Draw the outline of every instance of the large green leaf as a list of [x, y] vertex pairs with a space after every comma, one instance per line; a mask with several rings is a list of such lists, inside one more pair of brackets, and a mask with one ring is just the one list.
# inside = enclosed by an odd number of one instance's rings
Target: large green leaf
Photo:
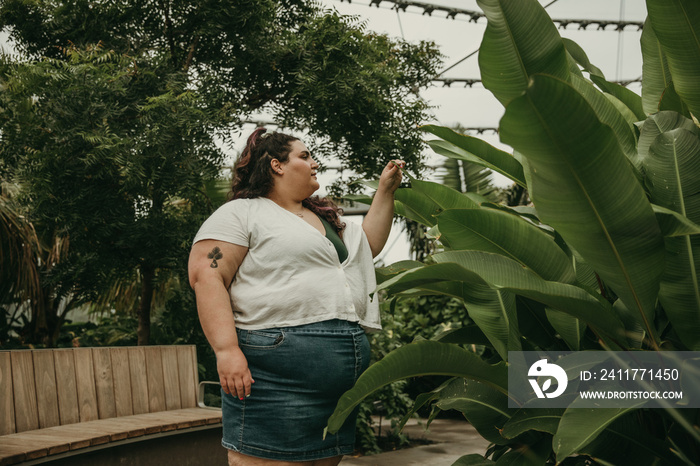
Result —
[[532, 430], [548, 433], [552, 435], [556, 433], [561, 418], [566, 408], [528, 408], [526, 404], [514, 414], [503, 427], [501, 434], [506, 438], [512, 439], [525, 432]]
[[380, 283], [408, 270], [409, 270], [425, 266], [422, 262], [410, 260], [406, 260], [397, 262], [385, 267], [379, 267], [375, 268], [375, 273], [377, 282]]
[[585, 260], [633, 311], [657, 346], [658, 335], [654, 326], [655, 307], [664, 260], [663, 238], [650, 203], [629, 162], [621, 150], [613, 131], [599, 120], [586, 100], [566, 82], [547, 76], [533, 76], [527, 92], [508, 106], [500, 127], [502, 139], [528, 158], [530, 194], [541, 219], [552, 226]]
[[462, 160], [489, 168], [509, 178], [521, 186], [526, 187], [522, 166], [512, 155], [498, 149], [480, 139], [458, 133], [449, 128], [431, 125], [427, 125], [420, 128], [443, 139], [445, 141], [432, 141], [428, 142], [432, 149], [438, 154], [455, 159]]
[[456, 208], [479, 208], [479, 202], [478, 197], [472, 193], [465, 194], [438, 183], [419, 180], [409, 176], [413, 188], [400, 188], [395, 193], [395, 213], [425, 225], [433, 227], [436, 223], [436, 216], [445, 209]]
[[667, 237], [675, 237], [689, 235], [696, 235], [700, 234], [700, 225], [697, 224], [691, 221], [686, 217], [672, 210], [653, 204], [653, 208], [663, 234]]
[[692, 118], [687, 104], [677, 93], [673, 82], [672, 81], [664, 91], [659, 105], [659, 111], [673, 111], [678, 113], [687, 118]]
[[589, 73], [591, 80], [602, 90], [618, 99], [634, 116], [635, 121], [642, 120], [646, 117], [642, 108], [642, 103], [639, 95], [619, 84], [608, 82], [601, 70], [592, 64], [584, 50], [575, 42], [567, 38], [563, 38], [567, 51], [582, 68]]
[[507, 361], [508, 351], [517, 351], [521, 350], [515, 299], [514, 295], [504, 290], [494, 290], [477, 275], [456, 264], [448, 263], [431, 265], [421, 268], [410, 270], [383, 282], [377, 287], [377, 291], [384, 289], [391, 295], [409, 290], [416, 289], [437, 292], [461, 298], [464, 302], [470, 317], [480, 328], [502, 358]]
[[567, 344], [571, 350], [576, 351], [580, 350], [586, 327], [585, 323], [576, 318], [558, 311], [547, 309], [546, 313], [548, 320], [561, 337]]
[[647, 401], [643, 400], [632, 407], [620, 408], [579, 408], [575, 406], [578, 404], [575, 400], [566, 410], [562, 416], [552, 442], [556, 456], [557, 462], [561, 462], [565, 458], [580, 451], [590, 443], [599, 435], [614, 421], [625, 414], [635, 411]]
[[643, 425], [650, 420], [642, 418], [641, 425], [637, 417], [633, 416], [622, 416], [606, 428], [603, 435], [599, 436], [589, 444], [580, 449], [580, 453], [584, 453], [596, 459], [602, 459], [613, 464], [627, 464], [655, 466], [674, 466], [680, 464], [679, 459], [671, 451], [671, 446], [646, 432], [650, 425]]
[[644, 113], [651, 114], [658, 112], [662, 96], [672, 80], [665, 55], [657, 39], [653, 29], [648, 19], [645, 22], [640, 41], [643, 60], [642, 102]]
[[554, 351], [564, 351], [569, 349], [557, 336], [557, 332], [547, 318], [544, 304], [522, 296], [517, 296], [516, 300], [517, 308], [518, 322], [521, 335], [526, 342], [539, 348]]
[[406, 378], [429, 375], [446, 375], [474, 379], [489, 385], [507, 396], [507, 368], [504, 362], [493, 365], [487, 364], [476, 354], [452, 344], [423, 340], [406, 345], [391, 352], [381, 360], [368, 368], [360, 377], [353, 388], [342, 395], [334, 412], [328, 421], [327, 432], [336, 433], [343, 424], [346, 418], [363, 399], [389, 383]]
[[625, 119], [620, 111], [611, 100], [598, 90], [589, 82], [582, 78], [575, 76], [571, 76], [571, 84], [586, 100], [593, 109], [601, 122], [609, 126], [614, 131], [621, 148], [629, 159], [633, 161], [637, 151], [636, 137], [632, 125]]
[[433, 201], [429, 198], [413, 189], [401, 188], [395, 192], [395, 212], [400, 215], [428, 226], [434, 226], [436, 223], [436, 215], [440, 213], [442, 209]]
[[530, 77], [537, 73], [545, 73], [566, 80], [570, 74], [566, 50], [556, 27], [540, 3], [535, 0], [476, 0], [488, 19], [479, 54], [479, 65], [484, 86], [505, 106], [527, 89]]
[[613, 96], [626, 106], [636, 118], [637, 121], [643, 120], [646, 116], [642, 107], [641, 97], [637, 94], [629, 89], [619, 84], [615, 83], [609, 82], [602, 77], [592, 75], [591, 78], [593, 82], [605, 92]]
[[[523, 267], [518, 263], [500, 255], [478, 251], [449, 251], [432, 256], [439, 265], [451, 264], [460, 266], [496, 289], [505, 290], [535, 300], [587, 322], [598, 332], [624, 342], [624, 327], [612, 311], [611, 305], [598, 296], [594, 296], [576, 286], [544, 280], [533, 272]], [[454, 268], [455, 273], [459, 270]]]
[[[650, 184], [649, 188], [652, 201], [676, 212], [694, 222], [700, 221], [700, 139], [697, 134], [682, 128], [678, 128], [659, 134], [651, 145], [644, 166]], [[700, 350], [700, 286], [698, 279], [700, 268], [700, 239], [696, 236], [685, 236], [676, 238], [666, 238], [666, 267], [662, 278], [659, 299], [676, 332], [687, 347], [692, 350]]]
[[562, 39], [567, 51], [576, 63], [591, 75], [599, 76], [604, 78], [603, 72], [596, 66], [591, 63], [586, 53], [580, 45], [574, 41], [568, 38], [562, 38]]
[[425, 196], [435, 203], [439, 208], [444, 210], [449, 209], [465, 209], [463, 208], [475, 209], [479, 209], [479, 204], [470, 197], [465, 194], [454, 189], [441, 184], [427, 181], [423, 181], [415, 179], [411, 179], [411, 186], [413, 190]]
[[508, 407], [508, 397], [498, 390], [474, 380], [456, 378], [441, 391], [436, 401], [436, 406], [443, 410], [454, 409], [462, 412], [467, 419], [483, 438], [493, 443], [500, 444], [506, 444], [511, 442], [502, 436], [499, 431], [516, 410]]
[[697, 118], [700, 114], [700, 3], [695, 0], [647, 0], [647, 9], [650, 23], [666, 57], [675, 90], [688, 106], [691, 113]]
[[446, 331], [438, 334], [432, 339], [445, 343], [466, 344], [483, 345], [490, 346], [490, 343], [482, 331], [477, 325], [471, 324], [460, 328]]
[[521, 217], [504, 211], [492, 209], [453, 209], [441, 213], [438, 218], [438, 224], [441, 234], [447, 239], [451, 249], [466, 250], [480, 250], [503, 255], [516, 261], [529, 268], [546, 280], [572, 283], [575, 279], [575, 274], [569, 258], [555, 243], [552, 237]]
[[523, 443], [513, 448], [498, 459], [497, 466], [539, 466], [546, 465], [552, 452], [551, 443], [548, 438], [542, 438], [534, 444]]
[[685, 117], [674, 111], [661, 111], [648, 117], [641, 126], [638, 144], [638, 150], [640, 163], [644, 164], [645, 160], [649, 153], [649, 149], [651, 145], [660, 134], [678, 128], [683, 128], [696, 134], [700, 132], [698, 128], [692, 121]]
[[452, 466], [493, 466], [497, 464], [490, 460], [485, 458], [481, 455], [477, 454], [469, 454], [459, 458], [456, 462], [452, 463]]

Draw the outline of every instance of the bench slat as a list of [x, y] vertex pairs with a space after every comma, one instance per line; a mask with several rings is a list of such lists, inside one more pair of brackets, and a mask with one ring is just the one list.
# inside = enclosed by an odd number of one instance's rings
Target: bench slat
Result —
[[146, 374], [146, 364], [144, 347], [128, 347], [131, 388], [132, 395], [133, 413], [136, 414], [149, 413], [149, 408], [148, 382]]
[[177, 353], [179, 380], [181, 403], [182, 408], [189, 408], [197, 406], [196, 391], [198, 384], [196, 361], [196, 348], [193, 346], [176, 346]]
[[19, 449], [13, 446], [2, 443], [0, 443], [0, 466], [15, 464], [26, 460], [26, 454]]
[[176, 346], [162, 346], [161, 350], [163, 369], [164, 384], [165, 404], [167, 410], [172, 410], [181, 409], [181, 402], [179, 372]]
[[129, 361], [128, 348], [111, 348], [110, 352], [112, 367], [114, 386], [114, 392], [116, 417], [133, 415], [131, 387], [131, 379], [129, 369]]
[[24, 460], [29, 460], [47, 456], [49, 450], [47, 446], [38, 443], [34, 440], [21, 437], [24, 433], [22, 432], [3, 437], [2, 447], [9, 452], [9, 455], [14, 457], [19, 456], [24, 456]]
[[35, 388], [32, 355], [31, 351], [15, 351], [11, 352], [12, 377], [16, 419], [16, 432], [39, 429], [39, 421], [37, 409], [37, 401]]
[[149, 412], [158, 412], [166, 410], [162, 359], [161, 354], [161, 347], [145, 347], [144, 349], [146, 356], [146, 371], [148, 383], [149, 407]]
[[53, 351], [56, 376], [56, 388], [60, 421], [61, 425], [76, 423], [80, 421], [78, 399], [76, 387], [76, 375], [74, 353], [74, 349], [58, 349]]
[[54, 359], [51, 351], [32, 351], [34, 368], [34, 379], [36, 388], [37, 400], [37, 406], [39, 422], [39, 428], [45, 428], [60, 425]]
[[76, 377], [76, 384], [78, 400], [80, 422], [85, 422], [98, 419], [97, 399], [95, 389], [95, 381], [92, 356], [92, 352], [90, 348], [75, 348], [74, 354]]
[[10, 352], [4, 351], [0, 353], [0, 435], [7, 435], [15, 432], [15, 420], [12, 381], [11, 361]]
[[99, 419], [105, 419], [117, 417], [116, 416], [114, 385], [110, 352], [110, 348], [93, 348], [93, 359], [95, 378], [95, 386]]

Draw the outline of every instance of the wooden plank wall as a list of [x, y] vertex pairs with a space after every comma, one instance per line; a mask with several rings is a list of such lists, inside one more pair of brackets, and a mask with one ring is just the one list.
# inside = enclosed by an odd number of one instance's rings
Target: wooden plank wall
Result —
[[197, 375], [196, 348], [192, 346], [153, 346], [147, 347], [83, 348], [0, 351], [0, 435], [80, 422], [154, 412], [196, 407]]

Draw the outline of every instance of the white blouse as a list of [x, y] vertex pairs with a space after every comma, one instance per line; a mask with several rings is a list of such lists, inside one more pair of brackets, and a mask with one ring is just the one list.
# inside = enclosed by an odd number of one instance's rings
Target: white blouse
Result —
[[229, 291], [237, 327], [250, 330], [301, 325], [334, 319], [358, 322], [368, 331], [381, 329], [378, 303], [369, 296], [376, 287], [375, 271], [370, 247], [362, 226], [348, 221], [342, 238], [348, 250], [348, 258], [341, 264], [332, 242], [307, 222], [267, 198], [233, 200], [220, 207], [204, 222], [194, 239], [194, 243], [209, 238], [248, 247], [248, 252], [239, 267]]

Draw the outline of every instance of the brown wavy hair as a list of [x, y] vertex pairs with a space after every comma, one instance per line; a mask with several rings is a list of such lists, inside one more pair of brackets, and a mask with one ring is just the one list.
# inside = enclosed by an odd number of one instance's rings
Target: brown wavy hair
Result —
[[[273, 132], [267, 133], [266, 129], [261, 127], [256, 129], [249, 137], [244, 149], [234, 165], [231, 190], [228, 195], [229, 200], [242, 199], [249, 199], [268, 196], [274, 185], [273, 173], [270, 162], [275, 158], [281, 163], [288, 162], [292, 142], [299, 140], [299, 138], [279, 132]], [[302, 201], [302, 205], [327, 221], [341, 237], [346, 224], [340, 221], [342, 210], [329, 199], [316, 196], [312, 196]]]

